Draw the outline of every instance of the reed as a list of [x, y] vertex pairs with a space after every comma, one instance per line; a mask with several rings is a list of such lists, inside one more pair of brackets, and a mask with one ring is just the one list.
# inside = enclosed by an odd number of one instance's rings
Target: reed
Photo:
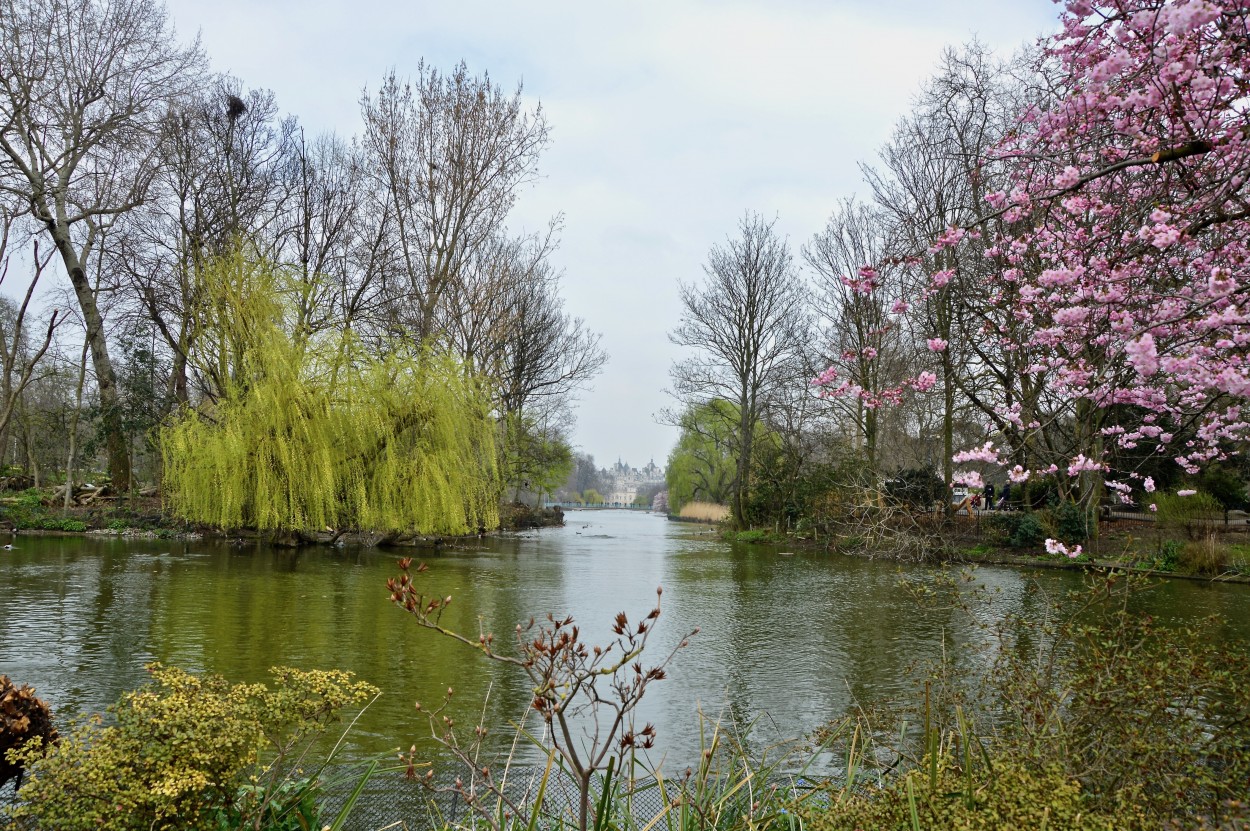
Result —
[[678, 516], [684, 519], [712, 522], [724, 522], [730, 517], [730, 508], [727, 506], [704, 502], [691, 502], [682, 506]]

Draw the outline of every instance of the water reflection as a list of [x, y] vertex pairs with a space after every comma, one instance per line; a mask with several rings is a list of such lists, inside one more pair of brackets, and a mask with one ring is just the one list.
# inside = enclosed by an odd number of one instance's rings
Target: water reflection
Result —
[[[771, 547], [723, 545], [699, 526], [676, 524], [651, 515], [606, 511], [571, 513], [567, 528], [466, 543], [425, 555], [431, 592], [455, 596], [444, 622], [463, 632], [494, 631], [505, 642], [516, 624], [547, 611], [575, 615], [592, 642], [606, 640], [613, 614], [624, 609], [636, 620], [652, 608], [656, 585], [664, 585], [664, 615], [652, 649], [658, 657], [696, 625], [703, 630], [671, 668], [670, 679], [653, 687], [639, 715], [659, 725], [661, 750], [681, 766], [698, 751], [698, 710], [743, 721], [768, 713], [760, 728], [765, 739], [803, 734], [857, 702], [866, 704], [909, 694], [908, 668], [980, 636], [959, 613], [920, 610], [897, 585], [900, 570], [892, 564], [815, 553], [784, 556]], [[395, 552], [359, 549], [283, 551], [206, 543], [19, 537], [16, 548], [0, 556], [0, 672], [35, 685], [59, 713], [101, 709], [146, 679], [142, 666], [153, 659], [242, 681], [264, 680], [271, 665], [345, 668], [383, 689], [384, 695], [361, 720], [351, 752], [361, 755], [416, 742], [430, 748], [412, 702], [434, 703], [452, 685], [461, 724], [481, 716], [498, 727], [521, 718], [529, 696], [524, 678], [416, 625], [386, 600], [385, 579], [394, 573]], [[1250, 625], [1242, 611], [1247, 587], [1175, 582], [1162, 585], [1136, 602], [1165, 620], [1177, 622], [1216, 612], [1230, 618], [1223, 635], [1231, 640], [1250, 636]], [[1033, 579], [1055, 593], [1075, 587], [1080, 579], [1072, 573], [1045, 573], [1035, 578], [1017, 570], [986, 568], [979, 577], [998, 591], [990, 616], [1009, 610], [1036, 616], [1042, 607]]]

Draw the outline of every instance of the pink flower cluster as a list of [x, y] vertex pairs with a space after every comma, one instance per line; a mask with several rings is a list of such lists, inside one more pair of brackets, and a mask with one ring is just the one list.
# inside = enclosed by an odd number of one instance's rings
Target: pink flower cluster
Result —
[[[1250, 16], [1245, 0], [1067, 0], [1060, 32], [1046, 43], [1043, 56], [1056, 97], [1026, 109], [990, 161], [1008, 172], [985, 199], [993, 215], [966, 228], [948, 228], [932, 241], [930, 255], [958, 252], [980, 239], [996, 281], [989, 289], [1009, 325], [986, 330], [1011, 358], [1019, 386], [1002, 394], [995, 427], [1002, 446], [994, 463], [1014, 460], [1007, 477], [1016, 484], [1065, 469], [1073, 486], [1109, 469], [1109, 453], [1150, 450], [1192, 472], [1250, 438], [1250, 422], [1242, 413], [1250, 394], [1250, 211], [1250, 75]], [[817, 380], [829, 395], [855, 395], [872, 407], [901, 401], [905, 390], [924, 392], [937, 385], [936, 375], [926, 371], [898, 387], [870, 392], [830, 375]], [[1059, 423], [1081, 442], [1046, 455], [1033, 435]], [[920, 299], [946, 294], [958, 274], [954, 268], [930, 271]], [[880, 289], [880, 275], [868, 267], [844, 284], [867, 295]], [[1127, 499], [1132, 488], [1154, 491], [1154, 480], [1129, 472], [1114, 490]], [[949, 350], [948, 333], [928, 331], [923, 341], [932, 354]], [[955, 458], [990, 463], [988, 445]], [[890, 312], [905, 315], [911, 304], [896, 299]]]
[[1047, 552], [1052, 555], [1066, 555], [1069, 559], [1074, 559], [1078, 557], [1083, 553], [1083, 549], [1081, 545], [1077, 545], [1070, 549], [1065, 544], [1053, 539], [1049, 538], [1045, 540], [1045, 548]]

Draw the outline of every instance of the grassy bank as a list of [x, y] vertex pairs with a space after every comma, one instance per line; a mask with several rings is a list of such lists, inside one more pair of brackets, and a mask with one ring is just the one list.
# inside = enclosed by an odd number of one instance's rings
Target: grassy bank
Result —
[[[14, 533], [111, 535], [134, 538], [173, 539], [192, 539], [221, 537], [291, 545], [347, 542], [364, 545], [384, 544], [399, 545], [437, 541], [414, 536], [365, 534], [346, 531], [324, 531], [278, 534], [247, 529], [224, 529], [190, 523], [168, 514], [159, 497], [137, 495], [103, 496], [89, 504], [72, 504], [67, 508], [62, 504], [63, 492], [49, 488], [30, 488], [0, 498], [0, 527]], [[500, 506], [500, 532], [563, 526], [563, 513], [559, 508], [539, 509], [519, 503], [507, 503]]]
[[[1250, 582], [1250, 525], [1229, 523], [1213, 518], [1197, 522], [1154, 521], [1149, 517], [1104, 519], [1095, 529], [1074, 525], [1069, 518], [1047, 512], [991, 512], [970, 516], [960, 514], [948, 519], [939, 515], [883, 510], [878, 513], [866, 512], [819, 534], [810, 528], [794, 533], [763, 527], [737, 531], [722, 526], [721, 536], [726, 542], [780, 546], [795, 550], [821, 551], [874, 558], [934, 562], [961, 562], [1074, 569], [1107, 568], [1155, 575]], [[1067, 552], [1048, 552], [1045, 540], [1056, 539], [1066, 544]]]

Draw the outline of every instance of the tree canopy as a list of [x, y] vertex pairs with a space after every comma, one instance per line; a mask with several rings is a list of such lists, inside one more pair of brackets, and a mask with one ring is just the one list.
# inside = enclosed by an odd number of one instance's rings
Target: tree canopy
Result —
[[454, 358], [400, 343], [381, 353], [365, 350], [349, 330], [312, 337], [289, 333], [285, 324], [293, 310], [284, 299], [285, 271], [235, 253], [204, 271], [212, 307], [220, 313], [214, 324], [213, 375], [220, 384], [220, 397], [199, 409], [187, 409], [176, 422], [162, 431], [166, 496], [171, 509], [187, 519], [219, 526], [288, 531], [352, 528], [380, 532], [457, 533], [497, 524], [497, 480], [492, 420], [485, 386]]

